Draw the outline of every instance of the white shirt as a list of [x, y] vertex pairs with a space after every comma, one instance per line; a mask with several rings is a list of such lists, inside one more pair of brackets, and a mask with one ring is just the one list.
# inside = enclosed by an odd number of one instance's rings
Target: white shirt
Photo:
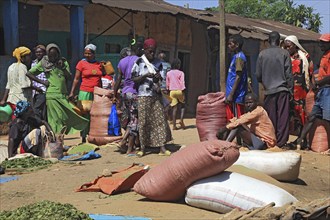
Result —
[[[31, 83], [30, 79], [26, 76], [27, 71], [28, 72], [27, 68], [24, 64], [20, 63], [14, 63], [8, 67], [6, 89], [10, 89], [7, 101], [11, 103], [15, 104], [19, 101], [31, 101], [32, 95], [31, 87]], [[28, 88], [30, 89], [25, 89]]]

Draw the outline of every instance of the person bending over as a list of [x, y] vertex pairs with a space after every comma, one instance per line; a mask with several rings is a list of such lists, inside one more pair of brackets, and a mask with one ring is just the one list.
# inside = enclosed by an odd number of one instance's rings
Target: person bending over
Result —
[[16, 117], [11, 123], [10, 126], [8, 144], [8, 157], [12, 157], [17, 154], [17, 150], [21, 142], [24, 152], [32, 153], [38, 156], [42, 156], [43, 145], [45, 144], [43, 140], [47, 132], [49, 132], [51, 139], [51, 141], [55, 141], [54, 133], [51, 128], [49, 124], [45, 121], [40, 119], [34, 112], [29, 102], [25, 101], [19, 101], [16, 106], [14, 113]]
[[239, 137], [243, 140], [244, 144], [251, 150], [262, 150], [268, 148], [274, 147], [276, 144], [276, 137], [274, 128], [272, 123], [267, 113], [264, 108], [258, 105], [257, 101], [257, 97], [252, 93], [248, 93], [245, 97], [245, 109], [246, 113], [242, 115], [238, 118], [232, 118], [228, 124], [224, 127], [220, 128], [217, 134], [217, 138], [231, 142], [235, 137]]

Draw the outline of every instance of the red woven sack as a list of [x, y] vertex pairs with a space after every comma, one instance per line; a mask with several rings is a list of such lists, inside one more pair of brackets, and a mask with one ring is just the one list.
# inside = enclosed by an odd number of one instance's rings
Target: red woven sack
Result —
[[113, 90], [109, 90], [97, 87], [94, 87], [94, 101], [93, 101], [90, 113], [91, 116], [90, 121], [90, 129], [88, 137], [88, 142], [98, 145], [102, 145], [116, 141], [120, 140], [122, 138], [119, 136], [108, 136], [108, 119], [111, 112], [112, 101], [113, 97]]
[[[330, 141], [330, 127], [328, 123], [322, 120], [318, 119], [317, 118], [311, 129], [309, 132], [309, 141], [312, 151], [317, 152], [323, 152], [329, 149]], [[306, 100], [306, 113], [309, 115], [312, 110], [313, 106], [315, 102], [315, 93], [311, 90], [307, 93]]]
[[196, 116], [196, 124], [200, 140], [201, 141], [213, 140], [217, 140], [216, 134], [220, 127], [225, 126], [227, 121], [225, 100], [225, 94], [222, 92], [218, 92], [216, 93], [210, 93], [198, 97], [197, 109]]
[[328, 122], [324, 120], [316, 119], [309, 133], [309, 138], [311, 146], [311, 150], [315, 152], [323, 152], [328, 150], [329, 149], [330, 141], [330, 127]]
[[215, 175], [222, 172], [233, 164], [239, 158], [239, 151], [235, 144], [233, 143], [217, 140], [207, 141], [190, 145], [183, 149], [175, 153], [145, 174], [133, 187], [134, 191], [150, 199], [158, 201], [175, 201], [181, 198], [185, 195], [186, 190], [194, 181]]

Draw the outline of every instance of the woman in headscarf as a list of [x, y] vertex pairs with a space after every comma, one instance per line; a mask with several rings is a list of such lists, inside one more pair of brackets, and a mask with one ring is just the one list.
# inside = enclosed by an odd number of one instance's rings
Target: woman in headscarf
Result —
[[[93, 100], [94, 87], [102, 87], [101, 80], [103, 73], [103, 65], [95, 59], [96, 46], [92, 44], [88, 44], [84, 49], [84, 58], [77, 63], [76, 67], [76, 71], [71, 90], [69, 97], [69, 99], [74, 99], [75, 90], [81, 79], [81, 83], [78, 95], [78, 100]], [[86, 142], [86, 137], [89, 132], [89, 128], [90, 124], [80, 133], [82, 138], [82, 143]], [[83, 115], [86, 118], [90, 119], [90, 115], [91, 114], [87, 113]]]
[[[32, 90], [31, 83], [30, 79], [26, 75], [27, 71], [31, 64], [31, 52], [29, 48], [23, 46], [17, 48], [13, 51], [13, 55], [18, 61], [9, 66], [7, 73], [7, 80], [6, 89], [3, 97], [0, 102], [0, 106], [4, 106], [7, 102], [11, 107], [14, 113], [16, 103], [21, 100], [26, 101], [31, 101], [32, 97]], [[13, 119], [15, 118], [13, 113], [12, 118]]]
[[[66, 83], [71, 77], [68, 63], [65, 59], [60, 56], [60, 51], [59, 47], [55, 44], [49, 44], [46, 48], [46, 54], [37, 65], [30, 69], [27, 75], [29, 78], [33, 80], [43, 84], [47, 87], [46, 94], [47, 115], [48, 121], [55, 133], [60, 133], [61, 129], [65, 126], [67, 127], [66, 134], [72, 134], [85, 129], [88, 123], [88, 119], [86, 119], [80, 116], [73, 110], [73, 106], [68, 102], [67, 95], [67, 88]], [[37, 78], [36, 76], [42, 72], [46, 73], [45, 74], [48, 81], [44, 81]]]
[[305, 105], [306, 96], [310, 88], [310, 81], [313, 71], [313, 64], [307, 52], [300, 44], [296, 36], [292, 35], [286, 37], [284, 41], [285, 49], [287, 49], [290, 54], [291, 58], [292, 66], [292, 71], [294, 82], [293, 105], [292, 113], [294, 121], [294, 130], [298, 130], [300, 133], [304, 124], [305, 124], [306, 120]]
[[16, 155], [18, 147], [21, 145], [24, 152], [28, 152], [40, 156], [42, 156], [43, 145], [45, 144], [44, 139], [46, 131], [50, 134], [51, 140], [55, 141], [55, 136], [49, 124], [45, 121], [36, 116], [29, 102], [25, 101], [19, 101], [14, 112], [16, 118], [11, 122], [9, 131], [8, 148], [8, 157], [12, 157]]
[[167, 121], [165, 117], [160, 86], [160, 80], [162, 80], [161, 76], [159, 72], [162, 68], [161, 61], [155, 58], [156, 45], [156, 41], [152, 38], [145, 40], [143, 47], [145, 54], [137, 59], [132, 69], [132, 79], [135, 83], [138, 93], [138, 116], [139, 120], [138, 125], [140, 142], [141, 146], [141, 151], [136, 154], [141, 157], [145, 154], [145, 147], [159, 147], [160, 151], [159, 155], [171, 155], [170, 151], [166, 150], [165, 145], [168, 142], [172, 140], [171, 132]]

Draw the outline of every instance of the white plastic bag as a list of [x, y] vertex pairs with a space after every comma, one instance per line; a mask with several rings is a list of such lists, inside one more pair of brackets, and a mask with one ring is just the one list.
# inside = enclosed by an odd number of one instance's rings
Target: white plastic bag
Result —
[[251, 169], [254, 169], [264, 173], [278, 180], [283, 181], [294, 181], [298, 179], [301, 161], [301, 156], [299, 153], [291, 151], [285, 152], [278, 152], [256, 151], [249, 151], [247, 152], [240, 152], [240, 157], [235, 163], [235, 165], [241, 165]]
[[262, 207], [274, 201], [276, 208], [298, 200], [296, 198], [286, 191], [274, 185], [249, 177], [241, 174], [225, 171], [218, 175], [203, 179], [196, 182], [188, 188], [185, 199], [186, 203], [192, 206], [222, 213], [230, 212], [232, 209], [237, 208], [241, 210], [248, 210], [257, 207]]

